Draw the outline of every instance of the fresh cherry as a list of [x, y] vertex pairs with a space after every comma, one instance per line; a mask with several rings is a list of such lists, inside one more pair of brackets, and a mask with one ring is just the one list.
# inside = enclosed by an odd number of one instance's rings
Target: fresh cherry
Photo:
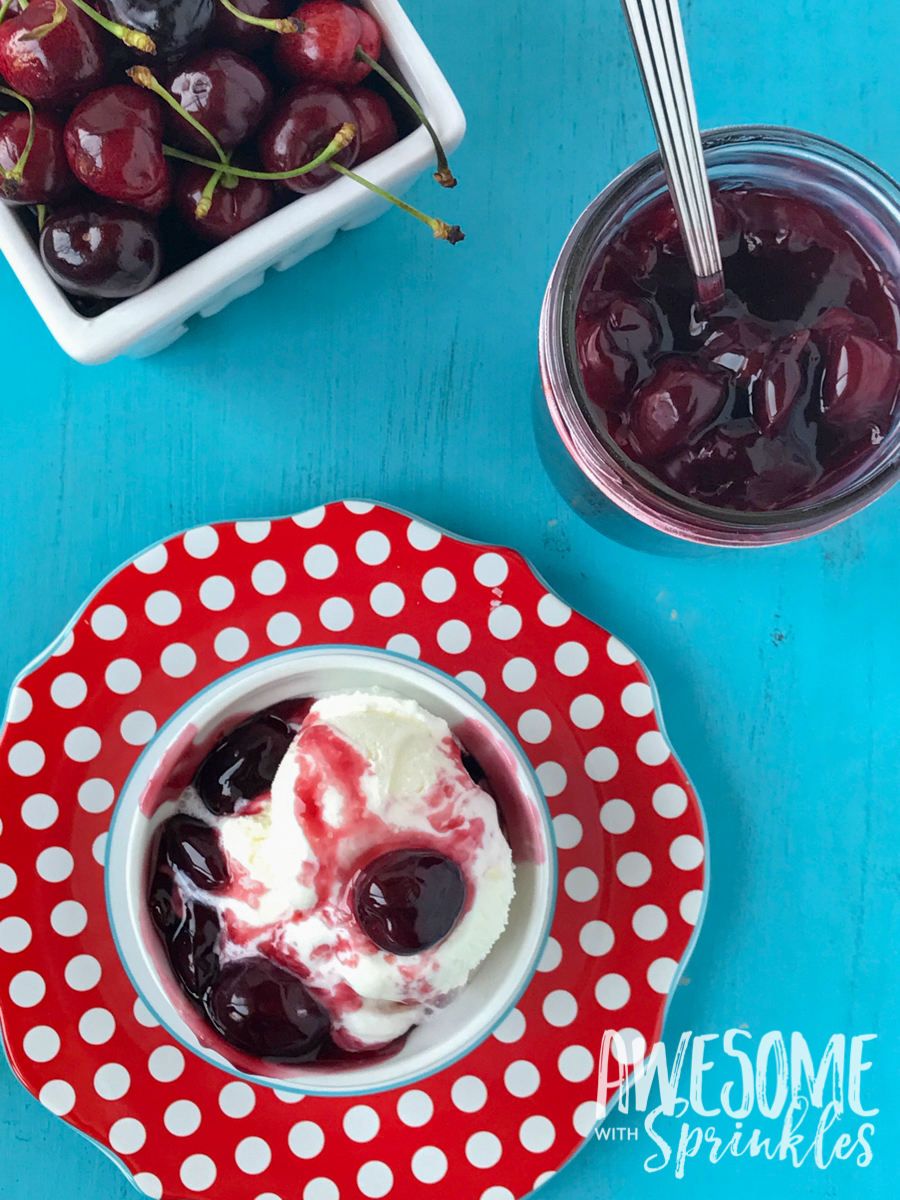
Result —
[[659, 349], [661, 333], [657, 318], [646, 302], [626, 296], [601, 297], [592, 295], [592, 306], [578, 315], [576, 323], [576, 339], [579, 361], [586, 385], [595, 403], [604, 409], [619, 410], [640, 379], [649, 375], [651, 359]]
[[206, 998], [205, 1008], [212, 1025], [229, 1044], [246, 1053], [269, 1062], [300, 1063], [314, 1059], [328, 1037], [330, 1028], [328, 1015], [297, 975], [263, 957], [249, 957], [224, 966]]
[[36, 103], [52, 108], [68, 107], [102, 85], [105, 73], [105, 58], [101, 32], [97, 24], [70, 2], [63, 0], [66, 10], [66, 18], [38, 40], [30, 35], [30, 31], [53, 23], [57, 0], [32, 0], [25, 11], [13, 19], [8, 16], [0, 26], [0, 72], [10, 87]]
[[121, 299], [135, 295], [149, 287], [159, 276], [162, 258], [160, 242], [154, 221], [142, 212], [98, 199], [57, 211], [45, 223], [40, 236], [40, 252], [43, 263], [51, 278], [63, 289], [75, 295], [106, 299]]
[[[286, 94], [257, 141], [260, 157], [267, 172], [279, 172], [292, 170], [303, 165], [322, 152], [344, 123], [355, 123], [355, 110], [347, 99], [335, 89], [324, 85], [313, 83], [298, 86]], [[290, 189], [301, 194], [314, 191], [332, 181], [336, 174], [327, 163], [310, 172], [285, 181]], [[355, 163], [359, 150], [355, 138], [335, 155], [333, 161], [349, 168]]]
[[292, 16], [305, 24], [305, 31], [280, 36], [275, 47], [276, 60], [288, 76], [297, 80], [316, 80], [324, 83], [343, 84], [358, 84], [371, 71], [369, 65], [355, 58], [358, 45], [373, 59], [377, 59], [381, 49], [381, 36], [379, 26], [365, 10], [348, 5], [339, 0], [311, 0], [295, 10]]
[[148, 35], [153, 41], [156, 48], [155, 62], [175, 61], [198, 49], [206, 40], [214, 15], [217, 0], [98, 0], [99, 11], [111, 20]]
[[690, 440], [717, 417], [724, 407], [727, 395], [727, 378], [724, 372], [684, 358], [673, 357], [663, 360], [645, 383], [634, 395], [630, 417], [630, 435], [640, 455], [653, 459], [663, 457]]
[[241, 232], [266, 216], [273, 206], [274, 190], [268, 181], [239, 178], [232, 188], [221, 180], [213, 193], [209, 212], [199, 219], [195, 212], [211, 176], [208, 168], [186, 165], [176, 179], [173, 190], [174, 203], [184, 223], [200, 238], [211, 243], [220, 243]]
[[227, 886], [230, 877], [217, 830], [204, 822], [184, 814], [177, 814], [168, 820], [163, 831], [161, 849], [171, 867], [180, 871], [199, 888], [213, 892]]
[[216, 815], [233, 814], [242, 803], [269, 790], [278, 767], [292, 740], [292, 733], [285, 721], [271, 713], [252, 717], [237, 726], [212, 749], [200, 766], [194, 780], [194, 786], [206, 807]]
[[356, 917], [365, 934], [380, 948], [399, 955], [410, 955], [426, 950], [444, 939], [453, 928], [463, 908], [466, 897], [466, 885], [461, 869], [455, 862], [434, 850], [392, 850], [369, 863], [353, 882], [353, 904]]
[[[34, 138], [20, 180], [0, 180], [0, 197], [14, 204], [55, 204], [63, 201], [76, 185], [66, 157], [63, 139], [63, 126], [57, 118], [47, 113], [39, 112], [34, 115]], [[18, 164], [27, 144], [31, 122], [28, 113], [17, 112], [0, 119], [0, 168], [7, 171], [13, 170]]]
[[[169, 91], [187, 112], [211, 133], [225, 151], [233, 150], [256, 132], [272, 101], [272, 87], [267, 77], [253, 62], [233, 50], [222, 48], [202, 51], [180, 67], [169, 85]], [[166, 115], [167, 128], [174, 143], [203, 155], [209, 155], [210, 143], [175, 110], [167, 106]]]
[[381, 95], [369, 88], [362, 85], [354, 85], [343, 89], [344, 95], [354, 111], [357, 130], [358, 153], [357, 163], [365, 162], [397, 142], [398, 132], [389, 104]]
[[[216, 2], [212, 29], [212, 39], [214, 43], [226, 46], [245, 55], [254, 55], [265, 48], [274, 35], [268, 30], [235, 17], [222, 3]], [[234, 7], [251, 16], [268, 20], [283, 18], [287, 13], [290, 6], [288, 0], [233, 0]]]

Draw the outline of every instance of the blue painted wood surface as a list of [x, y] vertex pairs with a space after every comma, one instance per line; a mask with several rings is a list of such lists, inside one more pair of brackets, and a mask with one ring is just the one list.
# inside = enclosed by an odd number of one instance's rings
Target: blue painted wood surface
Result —
[[[604, 540], [565, 509], [540, 470], [529, 421], [539, 304], [551, 264], [575, 215], [616, 172], [652, 148], [651, 130], [616, 0], [437, 5], [409, 0], [408, 10], [455, 86], [470, 120], [470, 133], [454, 163], [462, 184], [453, 194], [419, 183], [412, 199], [463, 225], [469, 240], [451, 250], [396, 213], [350, 236], [226, 310], [154, 360], [83, 369], [58, 352], [8, 268], [0, 262], [0, 337], [2, 344], [0, 531], [4, 560], [0, 612], [0, 681], [3, 685], [54, 636], [90, 590], [125, 557], [179, 527], [222, 518], [271, 516], [351, 494], [383, 499], [469, 537], [514, 545], [569, 602], [631, 643], [655, 674], [670, 735], [706, 803], [714, 862], [710, 907], [698, 948], [672, 1004], [667, 1039], [673, 1048], [682, 1030], [721, 1035], [729, 1027], [803, 1032], [817, 1057], [831, 1033], [874, 1033], [863, 1103], [877, 1108], [871, 1166], [835, 1162], [827, 1169], [750, 1156], [710, 1165], [703, 1151], [677, 1180], [672, 1168], [648, 1174], [649, 1139], [592, 1144], [543, 1189], [545, 1197], [694, 1197], [886, 1197], [896, 1195], [898, 981], [895, 939], [900, 899], [898, 783], [900, 489], [845, 525], [796, 547], [691, 560], [650, 558]], [[685, 19], [703, 126], [746, 121], [791, 124], [837, 138], [900, 175], [900, 106], [896, 101], [900, 8], [892, 0], [685, 0]], [[115, 1166], [26, 1094], [0, 1065], [0, 1195], [5, 1200], [124, 1200], [134, 1194]], [[715, 1091], [726, 1076], [718, 1064], [709, 1077]]]

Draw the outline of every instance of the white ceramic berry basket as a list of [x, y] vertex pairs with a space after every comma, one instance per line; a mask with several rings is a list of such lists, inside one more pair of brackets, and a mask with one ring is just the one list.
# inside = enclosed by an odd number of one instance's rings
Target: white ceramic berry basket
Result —
[[[142, 293], [93, 318], [81, 317], [45, 272], [35, 245], [13, 208], [0, 204], [0, 248], [57, 342], [75, 360], [92, 366], [122, 355], [138, 358], [158, 353], [187, 332], [190, 317], [209, 317], [262, 284], [268, 269], [286, 270], [330, 243], [338, 231], [356, 229], [380, 216], [391, 206], [348, 178], [340, 178], [321, 191], [307, 195], [208, 252]], [[379, 23], [387, 53], [427, 114], [449, 154], [458, 146], [465, 132], [465, 115], [451, 88], [397, 0], [359, 0]], [[425, 128], [421, 126], [364, 165], [367, 179], [396, 194], [402, 194], [435, 161], [432, 142]]]

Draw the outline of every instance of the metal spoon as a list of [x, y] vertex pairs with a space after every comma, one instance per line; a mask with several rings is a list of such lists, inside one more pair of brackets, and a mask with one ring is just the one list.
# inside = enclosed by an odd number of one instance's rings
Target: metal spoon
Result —
[[668, 182], [695, 281], [698, 298], [704, 306], [714, 305], [723, 295], [722, 266], [688, 63], [678, 0], [621, 0], [640, 71]]

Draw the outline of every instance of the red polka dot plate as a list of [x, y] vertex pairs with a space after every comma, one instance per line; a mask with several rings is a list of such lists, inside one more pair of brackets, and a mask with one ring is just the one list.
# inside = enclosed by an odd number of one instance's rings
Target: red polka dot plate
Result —
[[[0, 744], [0, 1017], [6, 1052], [19, 1079], [44, 1105], [98, 1143], [149, 1197], [207, 1196], [216, 1200], [349, 1200], [426, 1194], [456, 1200], [515, 1200], [543, 1182], [575, 1152], [595, 1125], [597, 1053], [606, 1028], [651, 1044], [661, 1035], [668, 997], [690, 953], [706, 898], [706, 839], [702, 810], [660, 727], [651, 681], [623, 644], [556, 598], [516, 552], [462, 541], [389, 508], [348, 500], [284, 519], [203, 526], [158, 544], [108, 577], [49, 651], [23, 673], [11, 694]], [[354, 1098], [298, 1095], [244, 1082], [177, 1046], [137, 997], [116, 953], [106, 913], [103, 876], [106, 833], [115, 799], [148, 740], [184, 703], [235, 667], [292, 647], [326, 643], [368, 645], [419, 659], [461, 680], [516, 732], [548, 799], [556, 834], [560, 886], [551, 933], [537, 970], [513, 1012], [463, 1060], [407, 1088]]]

